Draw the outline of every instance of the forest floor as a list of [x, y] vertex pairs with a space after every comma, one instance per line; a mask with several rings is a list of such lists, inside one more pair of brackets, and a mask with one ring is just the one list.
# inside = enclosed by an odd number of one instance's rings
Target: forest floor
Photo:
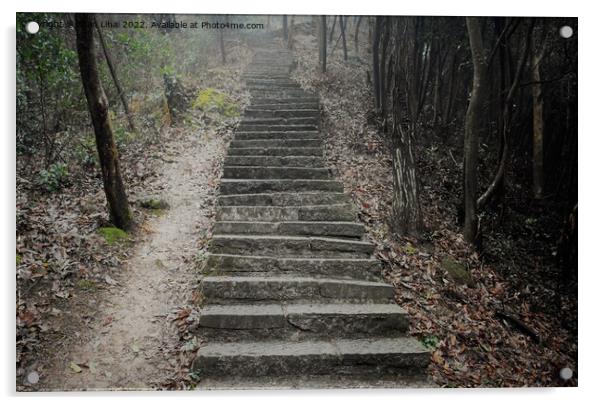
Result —
[[[529, 206], [528, 195], [519, 183], [506, 191], [510, 196], [504, 221], [483, 219], [483, 248], [476, 250], [465, 244], [457, 218], [457, 207], [462, 191], [462, 159], [461, 128], [448, 128], [445, 133], [426, 134], [425, 139], [414, 140], [425, 232], [418, 237], [403, 237], [396, 234], [390, 225], [393, 183], [390, 141], [375, 125], [371, 88], [366, 78], [371, 69], [371, 56], [366, 51], [368, 44], [360, 43], [358, 56], [350, 39], [348, 61], [343, 60], [342, 44], [333, 41], [328, 48], [327, 74], [319, 73], [314, 30], [312, 26], [299, 26], [295, 31], [295, 51], [298, 62], [295, 78], [305, 88], [318, 93], [321, 99], [322, 121], [327, 163], [356, 203], [371, 240], [376, 246], [376, 256], [385, 263], [384, 278], [396, 287], [396, 301], [410, 313], [410, 332], [433, 350], [429, 372], [434, 383], [442, 387], [577, 386], [577, 300], [576, 283], [559, 290], [559, 270], [555, 260], [560, 220], [543, 207]], [[566, 381], [560, 378], [559, 371], [566, 367], [574, 371], [573, 377]]]
[[[120, 148], [122, 168], [136, 224], [134, 231], [122, 235], [110, 227], [108, 235], [101, 232], [108, 224], [102, 184], [97, 168], [70, 165], [69, 184], [57, 192], [41, 192], [38, 184], [24, 176], [17, 176], [17, 391], [186, 389], [191, 379], [188, 367], [199, 344], [186, 328], [198, 298], [197, 291], [204, 248], [211, 235], [216, 194], [224, 155], [238, 117], [225, 118], [217, 111], [204, 112], [192, 109], [186, 117], [153, 137], [142, 137]], [[204, 76], [187, 85], [191, 93], [198, 93], [206, 88], [216, 89], [230, 96], [239, 108], [244, 108], [246, 94], [241, 87], [241, 73], [250, 57], [249, 49], [236, 43], [230, 48], [232, 63], [225, 67], [210, 68]], [[21, 161], [19, 173], [26, 173], [29, 162]]]

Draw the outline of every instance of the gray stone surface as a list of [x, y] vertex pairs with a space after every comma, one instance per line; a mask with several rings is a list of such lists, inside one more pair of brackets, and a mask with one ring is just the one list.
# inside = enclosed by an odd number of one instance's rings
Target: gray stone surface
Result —
[[374, 246], [366, 240], [363, 225], [357, 221], [355, 205], [326, 167], [322, 155], [323, 137], [319, 130], [319, 99], [290, 79], [292, 55], [276, 42], [257, 52], [245, 75], [251, 101], [240, 122], [226, 156], [219, 191], [215, 225], [202, 272], [201, 292], [202, 303], [195, 332], [203, 343], [193, 364], [193, 371], [201, 377], [201, 388], [224, 387], [325, 387], [424, 386], [430, 354], [417, 340], [407, 336], [408, 316], [394, 301], [394, 288], [381, 280], [381, 263], [373, 257]]

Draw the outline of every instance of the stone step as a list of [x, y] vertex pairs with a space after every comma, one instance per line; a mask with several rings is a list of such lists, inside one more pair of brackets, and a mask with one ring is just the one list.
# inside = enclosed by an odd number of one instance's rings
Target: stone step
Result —
[[255, 131], [236, 131], [234, 138], [236, 140], [249, 140], [272, 139], [320, 139], [321, 137], [318, 131], [315, 130], [311, 131], [297, 131], [277, 132]]
[[264, 206], [218, 206], [216, 216], [216, 221], [259, 221], [263, 222], [308, 221], [353, 221], [357, 218], [354, 208], [351, 204], [338, 204], [336, 205], [293, 206], [276, 207]]
[[374, 245], [368, 242], [346, 239], [340, 239], [324, 237], [296, 236], [250, 235], [215, 234], [209, 243], [209, 251], [213, 253], [268, 256], [276, 254], [291, 257], [368, 258], [374, 252]]
[[230, 179], [327, 179], [330, 177], [329, 170], [325, 168], [294, 167], [268, 166], [223, 166], [223, 178]]
[[256, 166], [289, 167], [309, 167], [320, 168], [324, 166], [324, 160], [320, 157], [294, 157], [286, 156], [288, 157], [276, 156], [227, 156], [224, 161], [224, 166]]
[[316, 110], [320, 107], [318, 102], [297, 102], [296, 100], [292, 100], [288, 102], [274, 103], [268, 103], [262, 104], [254, 102], [257, 100], [252, 100], [252, 101], [248, 108], [252, 109], [269, 110], [273, 110], [277, 111], [282, 110]]
[[257, 139], [253, 140], [235, 140], [231, 141], [230, 146], [232, 148], [271, 148], [298, 147], [319, 148], [323, 144], [321, 139]]
[[203, 270], [204, 274], [216, 276], [225, 275], [258, 275], [264, 277], [271, 275], [280, 276], [286, 274], [294, 274], [319, 278], [342, 279], [350, 279], [382, 282], [381, 269], [382, 265], [380, 261], [373, 259], [339, 258], [335, 259], [329, 258], [303, 258], [237, 255], [208, 253]]
[[279, 206], [302, 205], [319, 205], [345, 203], [349, 202], [350, 198], [346, 195], [342, 193], [332, 192], [303, 192], [285, 193], [268, 193], [244, 194], [222, 195], [218, 196], [218, 205], [244, 205], [249, 206], [253, 205], [262, 206]]
[[300, 85], [296, 82], [290, 79], [246, 79], [246, 86], [248, 87], [261, 86], [259, 87], [272, 86], [284, 88], [300, 88]]
[[343, 192], [343, 186], [341, 182], [333, 180], [275, 180], [271, 179], [265, 180], [233, 179], [222, 179], [220, 185], [220, 192], [222, 195], [243, 194], [273, 193], [286, 192], [314, 192], [318, 191], [335, 192]]
[[237, 128], [238, 131], [268, 131], [275, 132], [298, 131], [316, 131], [318, 126], [317, 123], [313, 124], [259, 124], [241, 123]]
[[319, 97], [313, 96], [296, 97], [292, 99], [290, 98], [279, 98], [269, 97], [271, 98], [253, 97], [251, 100], [251, 107], [255, 107], [261, 105], [279, 105], [304, 104], [308, 104], [319, 105]]
[[291, 118], [310, 117], [315, 118], [319, 117], [319, 109], [276, 109], [256, 108], [247, 108], [244, 112], [245, 117], [264, 118], [274, 118], [278, 117], [287, 118]]
[[281, 340], [225, 343], [219, 342], [205, 344], [198, 351], [192, 367], [193, 371], [200, 376], [230, 376], [295, 375], [304, 376], [342, 374], [346, 375], [355, 374], [364, 376], [393, 373], [403, 376], [423, 374], [430, 361], [431, 353], [416, 339], [408, 337], [398, 337], [394, 338], [366, 339], [339, 339], [299, 341]]
[[336, 303], [334, 304], [283, 304], [217, 305], [208, 305], [202, 308], [196, 331], [203, 340], [226, 342], [260, 339], [293, 339], [297, 341], [319, 338], [348, 337], [368, 337], [399, 336], [408, 329], [407, 313], [395, 304], [358, 304]]
[[239, 126], [250, 125], [309, 125], [317, 125], [318, 121], [318, 116], [312, 117], [296, 117], [288, 118], [284, 117], [268, 118], [259, 118], [245, 117], [240, 121]]
[[284, 303], [289, 302], [308, 303], [312, 302], [329, 303], [343, 302], [348, 303], [394, 303], [394, 289], [389, 284], [373, 281], [334, 279], [299, 277], [292, 275], [287, 275], [278, 277], [240, 276], [204, 276], [201, 282], [203, 305], [216, 304], [237, 304], [257, 302], [270, 303]]
[[[290, 221], [282, 222], [234, 221], [222, 219], [215, 223], [214, 228], [214, 232], [218, 234], [251, 234], [260, 235], [264, 234], [271, 235], [290, 235], [317, 236], [342, 237], [359, 238], [363, 237], [364, 229], [363, 225], [355, 222], [335, 221]], [[278, 208], [276, 207], [267, 207], [270, 208]]]
[[292, 156], [296, 157], [311, 156], [315, 156], [322, 157], [322, 148], [316, 147], [280, 147], [266, 148], [268, 147], [260, 148], [236, 148], [230, 147], [228, 150], [228, 156]]

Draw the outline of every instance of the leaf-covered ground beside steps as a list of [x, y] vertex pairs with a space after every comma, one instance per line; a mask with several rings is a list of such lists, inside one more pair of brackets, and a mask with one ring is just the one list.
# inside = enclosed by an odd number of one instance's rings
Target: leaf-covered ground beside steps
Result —
[[[556, 297], [557, 270], [553, 264], [554, 241], [545, 222], [533, 222], [529, 216], [520, 216], [509, 225], [498, 229], [492, 227], [485, 239], [486, 255], [479, 255], [464, 243], [457, 221], [456, 204], [461, 192], [461, 150], [440, 142], [418, 143], [416, 154], [422, 188], [420, 198], [427, 231], [421, 241], [396, 236], [388, 225], [392, 196], [392, 171], [387, 139], [370, 124], [372, 103], [366, 72], [371, 68], [367, 55], [358, 58], [352, 53], [349, 62], [343, 62], [340, 47], [332, 56], [329, 48], [328, 70], [325, 76], [318, 71], [317, 47], [313, 36], [299, 28], [295, 33], [295, 51], [298, 61], [295, 77], [305, 88], [316, 91], [321, 98], [326, 155], [329, 166], [342, 181], [360, 210], [360, 217], [377, 247], [376, 254], [384, 263], [384, 277], [395, 286], [397, 302], [409, 311], [412, 334], [434, 349], [429, 371], [435, 384], [444, 387], [501, 387], [577, 385], [577, 335], [571, 325], [576, 325], [576, 294]], [[568, 381], [560, 380], [559, 370], [570, 367], [576, 374]], [[452, 277], [447, 270], [457, 267], [466, 279]]]
[[[130, 142], [119, 144], [122, 170], [137, 228], [123, 239], [104, 238], [99, 230], [108, 226], [106, 204], [98, 167], [68, 160], [68, 181], [62, 189], [50, 193], [42, 191], [35, 175], [39, 170], [34, 159], [17, 161], [17, 314], [17, 390], [75, 388], [89, 378], [96, 372], [104, 373], [98, 363], [86, 358], [69, 358], [77, 342], [86, 341], [90, 332], [109, 337], [120, 319], [106, 315], [106, 307], [127, 285], [132, 258], [162, 230], [153, 228], [170, 214], [170, 206], [147, 204], [151, 200], [170, 199], [166, 193], [175, 186], [165, 178], [165, 173], [180, 165], [185, 171], [188, 163], [181, 164], [184, 153], [209, 144], [226, 144], [236, 123], [236, 118], [221, 117], [219, 113], [191, 108], [182, 121], [155, 134], [145, 132]], [[242, 108], [248, 99], [240, 81], [241, 73], [250, 57], [249, 49], [235, 43], [230, 49], [231, 63], [226, 66], [214, 65], [205, 75], [184, 85], [192, 95], [206, 88], [216, 89], [228, 95]], [[157, 353], [169, 360], [159, 379], [147, 379], [159, 387], [181, 388], [187, 385], [190, 348], [196, 345], [191, 336], [175, 333]], [[185, 267], [179, 270], [192, 276], [201, 257], [195, 254], [204, 247], [211, 230], [205, 226], [191, 242], [197, 247], [194, 252], [173, 259]], [[210, 208], [221, 171], [221, 164], [203, 168], [202, 174], [211, 179], [207, 184], [208, 200], [192, 201], [193, 207]], [[174, 307], [154, 324], [159, 328], [173, 322], [177, 330], [181, 308]], [[145, 359], [148, 354], [139, 342], [128, 342], [126, 350], [134, 357], [122, 360]], [[181, 293], [191, 294], [189, 300], [194, 300], [194, 282], [185, 289], [173, 284], [171, 280], [164, 286], [173, 297]], [[40, 376], [39, 383], [29, 384], [26, 377], [33, 372]], [[156, 266], [168, 266], [169, 258], [157, 259]], [[66, 377], [73, 380], [69, 387], [51, 385], [59, 382], [63, 385]], [[109, 382], [118, 378], [118, 374], [101, 376]], [[132, 308], [133, 314], [145, 308]], [[199, 153], [197, 159], [209, 158]], [[50, 376], [53, 372], [64, 376]], [[140, 294], [142, 290], [130, 294]]]

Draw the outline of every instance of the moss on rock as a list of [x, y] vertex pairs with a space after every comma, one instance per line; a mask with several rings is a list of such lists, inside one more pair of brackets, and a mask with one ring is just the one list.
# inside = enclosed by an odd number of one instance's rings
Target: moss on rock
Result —
[[129, 241], [129, 237], [127, 233], [119, 228], [113, 227], [102, 227], [98, 229], [98, 233], [103, 237], [108, 245], [113, 245], [117, 243], [120, 243]]
[[443, 268], [452, 278], [456, 283], [466, 285], [472, 288], [475, 284], [469, 271], [465, 267], [465, 266], [459, 263], [452, 258], [448, 256], [442, 260], [441, 264]]
[[192, 107], [207, 112], [216, 112], [228, 118], [233, 118], [239, 116], [239, 109], [236, 103], [234, 102], [226, 95], [213, 88], [206, 88], [199, 92], [198, 97], [192, 102]]

